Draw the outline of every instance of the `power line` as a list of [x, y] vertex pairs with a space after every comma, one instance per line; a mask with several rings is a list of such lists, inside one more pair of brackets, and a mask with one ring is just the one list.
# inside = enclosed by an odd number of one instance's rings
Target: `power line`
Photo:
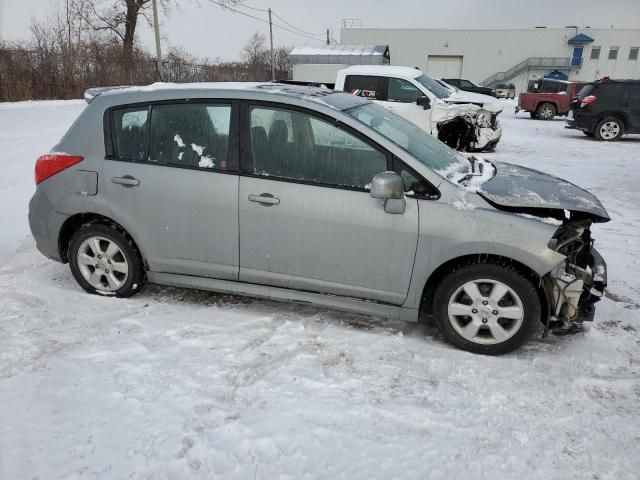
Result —
[[297, 27], [296, 27], [288, 22], [280, 16], [274, 11], [272, 9], [272, 14], [278, 18], [287, 25], [297, 30], [306, 34], [311, 35], [325, 36], [327, 32], [318, 33], [314, 33], [308, 32]]
[[250, 6], [246, 4], [242, 3], [237, 6], [241, 7], [257, 11], [259, 11], [267, 13], [268, 11], [268, 9], [264, 9]]
[[[269, 21], [255, 16], [245, 12], [238, 10], [218, 1], [214, 0], [209, 0], [210, 2], [218, 5], [226, 9], [239, 14], [249, 17], [267, 24], [269, 24]], [[281, 29], [289, 32], [312, 40], [319, 41], [324, 41], [318, 38], [312, 37], [308, 35], [291, 30], [285, 27], [274, 22], [271, 23], [275, 26]]]

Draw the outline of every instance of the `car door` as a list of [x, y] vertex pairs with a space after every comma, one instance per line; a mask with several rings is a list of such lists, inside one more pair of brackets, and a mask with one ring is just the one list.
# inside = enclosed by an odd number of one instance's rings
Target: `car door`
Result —
[[102, 186], [107, 206], [111, 210], [113, 218], [123, 225], [139, 245], [151, 271], [184, 274], [237, 280], [239, 265], [238, 238], [238, 142], [233, 125], [237, 120], [237, 108], [230, 102], [192, 102], [147, 105], [113, 110], [110, 114], [109, 136], [113, 138], [112, 144], [107, 143], [107, 157], [104, 162]]
[[385, 214], [382, 202], [371, 198], [367, 189], [374, 175], [391, 167], [389, 155], [360, 135], [337, 124], [333, 119], [290, 107], [265, 104], [249, 104], [243, 114], [244, 136], [239, 200], [240, 230], [240, 280], [248, 282], [315, 292], [342, 295], [400, 305], [406, 297], [411, 277], [418, 235], [418, 200], [408, 198], [405, 214]]

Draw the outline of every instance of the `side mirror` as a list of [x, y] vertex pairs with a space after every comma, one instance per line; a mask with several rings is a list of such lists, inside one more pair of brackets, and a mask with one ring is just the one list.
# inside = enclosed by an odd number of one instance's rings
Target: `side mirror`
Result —
[[425, 96], [421, 96], [416, 99], [416, 103], [418, 106], [422, 106], [424, 110], [426, 110], [430, 108], [430, 101], [429, 97]]
[[404, 194], [404, 183], [402, 178], [398, 173], [390, 171], [386, 171], [376, 174], [373, 178], [371, 183], [370, 196], [373, 198], [384, 200], [384, 209], [386, 213], [395, 214], [403, 214], [406, 209], [406, 202]]

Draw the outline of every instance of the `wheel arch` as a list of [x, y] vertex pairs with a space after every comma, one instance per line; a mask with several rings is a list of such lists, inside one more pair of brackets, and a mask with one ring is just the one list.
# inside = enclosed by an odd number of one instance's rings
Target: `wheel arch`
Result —
[[537, 111], [540, 106], [544, 104], [549, 104], [553, 105], [556, 110], [556, 114], [557, 114], [559, 107], [557, 100], [549, 99], [547, 100], [540, 100], [536, 103], [534, 111]]
[[613, 117], [618, 119], [622, 121], [624, 130], [625, 129], [626, 131], [629, 120], [626, 113], [619, 111], [607, 111], [599, 114], [595, 123], [594, 128], [595, 129], [599, 123], [607, 117]]
[[75, 214], [66, 219], [60, 229], [58, 237], [58, 251], [63, 263], [68, 263], [68, 248], [71, 238], [78, 229], [84, 225], [96, 223], [111, 225], [125, 233], [131, 240], [142, 257], [146, 269], [146, 263], [144, 253], [135, 238], [121, 224], [110, 218], [101, 214], [89, 212], [85, 212]]
[[433, 313], [433, 299], [436, 288], [445, 276], [459, 268], [470, 265], [490, 263], [507, 267], [512, 268], [530, 280], [536, 291], [540, 301], [543, 324], [549, 314], [549, 303], [542, 277], [531, 268], [523, 263], [508, 257], [494, 254], [469, 254], [450, 259], [439, 266], [431, 273], [424, 285], [420, 303], [420, 311], [419, 316], [422, 321], [429, 320]]

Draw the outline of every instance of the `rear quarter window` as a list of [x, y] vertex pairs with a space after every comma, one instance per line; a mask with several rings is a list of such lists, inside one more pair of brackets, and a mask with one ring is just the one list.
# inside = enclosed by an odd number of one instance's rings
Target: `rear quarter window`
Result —
[[121, 160], [140, 161], [146, 160], [149, 135], [149, 111], [147, 106], [129, 108], [117, 109], [113, 111], [112, 131], [115, 149], [112, 155]]

